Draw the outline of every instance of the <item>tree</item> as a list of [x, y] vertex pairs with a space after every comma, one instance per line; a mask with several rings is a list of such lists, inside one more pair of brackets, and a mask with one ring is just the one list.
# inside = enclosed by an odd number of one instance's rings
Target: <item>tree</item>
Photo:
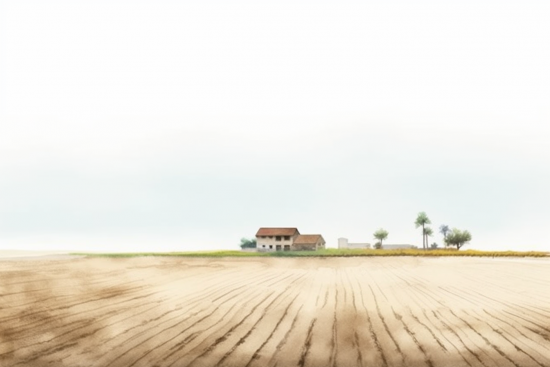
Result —
[[424, 232], [425, 225], [430, 224], [431, 224], [431, 222], [427, 216], [425, 212], [420, 212], [417, 217], [417, 218], [415, 222], [416, 228], [422, 226], [423, 245], [423, 249], [427, 249], [427, 245], [426, 238]]
[[444, 243], [446, 241], [447, 235], [450, 231], [450, 229], [448, 225], [442, 224], [439, 228], [439, 232], [443, 235], [444, 239]]
[[429, 227], [425, 227], [423, 230], [423, 231], [425, 238], [424, 238], [426, 245], [426, 250], [428, 247], [428, 241], [429, 243], [428, 237], [432, 236], [433, 234], [433, 230]]
[[472, 237], [470, 233], [466, 230], [462, 231], [458, 229], [454, 228], [453, 229], [448, 235], [447, 234], [446, 241], [447, 245], [452, 246], [456, 246], [458, 251], [463, 245], [464, 245], [468, 242], [471, 241]]
[[382, 245], [381, 242], [376, 242], [374, 245], [374, 249], [382, 249]]
[[388, 237], [388, 232], [385, 230], [381, 228], [374, 233], [374, 238], [378, 239], [380, 243], [380, 247], [382, 247], [382, 244], [384, 240]]
[[250, 248], [256, 248], [257, 246], [256, 239], [253, 239], [241, 238], [241, 242], [240, 245], [241, 249]]

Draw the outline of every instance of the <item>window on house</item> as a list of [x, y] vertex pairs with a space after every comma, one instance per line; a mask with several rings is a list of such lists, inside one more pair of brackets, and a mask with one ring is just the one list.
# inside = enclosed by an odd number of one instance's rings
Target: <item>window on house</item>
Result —
[[289, 239], [290, 241], [290, 236], [284, 236], [284, 240], [288, 241]]
[[281, 236], [276, 236], [276, 241], [281, 241]]
[[265, 246], [267, 245], [262, 245], [263, 248], [267, 247]]
[[269, 248], [272, 249], [273, 247], [273, 245], [269, 245]]

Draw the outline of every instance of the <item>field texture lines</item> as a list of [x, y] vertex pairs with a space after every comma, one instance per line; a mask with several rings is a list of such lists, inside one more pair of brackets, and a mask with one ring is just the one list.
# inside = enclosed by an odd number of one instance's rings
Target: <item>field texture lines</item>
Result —
[[41, 366], [176, 367], [187, 366], [300, 367], [342, 366], [511, 367], [550, 366], [550, 259], [434, 258], [394, 257], [342, 258], [192, 258], [144, 257], [140, 258], [81, 258], [22, 261], [0, 261], [0, 366]]

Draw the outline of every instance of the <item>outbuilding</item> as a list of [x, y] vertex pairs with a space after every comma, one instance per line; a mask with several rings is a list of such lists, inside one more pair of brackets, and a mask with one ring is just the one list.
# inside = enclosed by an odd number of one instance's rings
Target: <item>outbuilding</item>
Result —
[[325, 241], [323, 237], [319, 234], [309, 234], [307, 235], [298, 235], [294, 241], [292, 248], [293, 250], [302, 251], [306, 250], [309, 251], [314, 251], [325, 248]]

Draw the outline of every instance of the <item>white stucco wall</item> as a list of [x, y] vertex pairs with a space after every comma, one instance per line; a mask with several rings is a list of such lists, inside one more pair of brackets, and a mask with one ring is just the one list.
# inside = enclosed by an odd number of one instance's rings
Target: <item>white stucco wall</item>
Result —
[[391, 249], [411, 249], [415, 247], [413, 245], [401, 244], [382, 244], [382, 249], [390, 250]]
[[350, 243], [347, 238], [339, 238], [338, 241], [338, 248], [341, 249], [370, 249], [372, 244], [368, 243]]
[[369, 249], [371, 248], [371, 244], [369, 243], [348, 243], [348, 248], [351, 249]]
[[338, 247], [339, 249], [343, 249], [347, 248], [348, 242], [347, 238], [338, 238]]
[[273, 238], [265, 238], [261, 237], [257, 238], [257, 251], [263, 252], [265, 251], [270, 252], [277, 251], [277, 245], [280, 245], [281, 247], [280, 251], [284, 251], [284, 246], [287, 245], [292, 247], [293, 241], [296, 236], [290, 236], [290, 240], [284, 240], [284, 236], [281, 236], [281, 240], [279, 241], [276, 240], [276, 236], [270, 236]]

